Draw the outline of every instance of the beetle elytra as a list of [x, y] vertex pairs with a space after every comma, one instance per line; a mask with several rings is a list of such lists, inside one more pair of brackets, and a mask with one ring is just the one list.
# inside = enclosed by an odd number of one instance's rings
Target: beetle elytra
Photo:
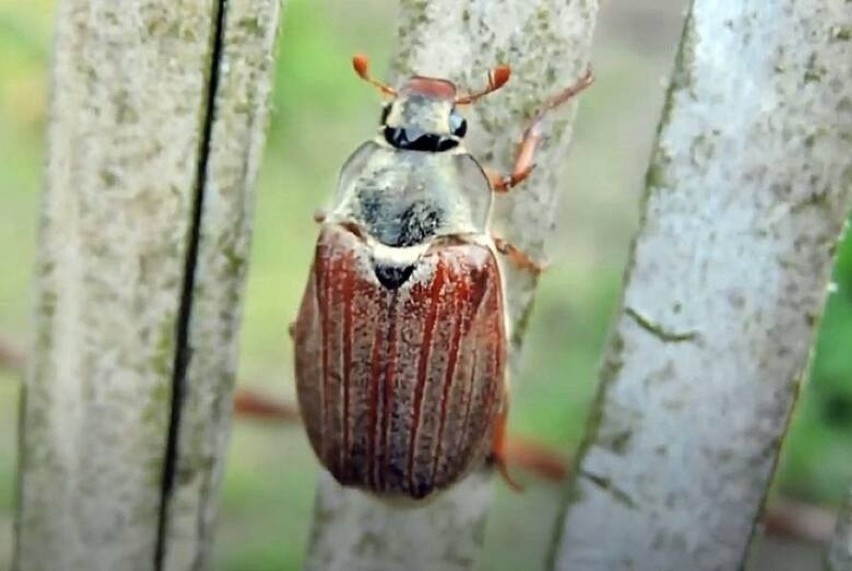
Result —
[[508, 404], [506, 369], [509, 326], [504, 305], [505, 290], [500, 257], [536, 273], [539, 265], [506, 241], [490, 236], [490, 216], [495, 193], [506, 192], [529, 176], [540, 135], [540, 121], [546, 111], [566, 101], [592, 83], [590, 70], [580, 81], [545, 101], [524, 132], [512, 174], [501, 176], [486, 171], [463, 146], [468, 124], [456, 109], [500, 88], [510, 77], [509, 67], [495, 67], [484, 90], [460, 96], [451, 81], [414, 75], [397, 90], [371, 78], [365, 56], [353, 58], [355, 73], [392, 99], [383, 106], [378, 134], [351, 154], [341, 172], [332, 209], [318, 218], [321, 228], [305, 292], [293, 330], [297, 395], [309, 440], [321, 462], [341, 484], [358, 487], [382, 496], [421, 498], [452, 485], [482, 460], [492, 459], [507, 479], [505, 430]]

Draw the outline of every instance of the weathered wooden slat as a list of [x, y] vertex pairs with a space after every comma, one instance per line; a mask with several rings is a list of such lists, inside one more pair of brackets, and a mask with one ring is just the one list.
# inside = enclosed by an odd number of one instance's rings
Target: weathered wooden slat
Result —
[[206, 565], [216, 485], [223, 460], [236, 355], [235, 340], [249, 234], [253, 184], [263, 141], [271, 55], [279, 5], [273, 1], [60, 0], [58, 8], [49, 135], [49, 151], [36, 282], [36, 336], [23, 399], [16, 564], [17, 569], [186, 569]]
[[206, 161], [198, 252], [195, 261], [195, 277], [188, 341], [191, 353], [185, 376], [183, 412], [178, 425], [174, 483], [166, 517], [165, 569], [209, 568], [217, 503], [216, 498], [223, 470], [232, 412], [232, 399], [238, 354], [238, 336], [252, 225], [255, 183], [263, 152], [274, 63], [273, 58], [281, 0], [227, 0], [220, 22], [220, 42], [214, 54], [217, 68]]
[[600, 393], [567, 507], [554, 558], [556, 569], [728, 570], [741, 568], [762, 507], [823, 309], [836, 243], [849, 205], [852, 168], [852, 63], [850, 39], [852, 3], [842, 0], [695, 0], [689, 15], [655, 153], [648, 174], [642, 221], [632, 252], [621, 310], [602, 369]]
[[[508, 172], [526, 119], [548, 95], [575, 82], [586, 69], [597, 7], [595, 0], [585, 0], [568, 3], [555, 0], [437, 0], [428, 2], [402, 1], [394, 67], [398, 78], [414, 73], [450, 78], [464, 88], [480, 88], [486, 84], [488, 71], [500, 62], [511, 65], [514, 74], [507, 87], [464, 110], [471, 122], [467, 142], [484, 162]], [[326, 474], [319, 481], [315, 516], [306, 567], [313, 570], [469, 569], [474, 566], [484, 535], [484, 526], [491, 499], [490, 477], [479, 472], [432, 502], [418, 507], [390, 505], [356, 491], [342, 489]], [[558, 166], [564, 159], [570, 137], [571, 108], [556, 111], [544, 127], [547, 134], [533, 177], [514, 193], [499, 199], [496, 231], [536, 258], [543, 257], [543, 244], [552, 227], [555, 200], [568, 186], [558, 180]], [[535, 283], [528, 275], [509, 268], [508, 296], [517, 347], [523, 334], [523, 318], [530, 305]]]

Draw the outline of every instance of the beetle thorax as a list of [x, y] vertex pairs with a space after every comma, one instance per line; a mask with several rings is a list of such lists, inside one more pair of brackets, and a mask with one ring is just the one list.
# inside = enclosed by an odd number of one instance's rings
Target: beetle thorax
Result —
[[390, 127], [401, 128], [444, 136], [450, 136], [448, 118], [452, 111], [452, 102], [428, 97], [417, 93], [409, 95], [401, 96], [389, 104], [390, 108], [384, 124]]
[[485, 230], [491, 198], [490, 188], [477, 163], [468, 154], [430, 153], [398, 150], [369, 142], [355, 154], [342, 173], [337, 205], [331, 216], [331, 220], [355, 223], [369, 236], [384, 245], [397, 248], [407, 248], [427, 243], [437, 236], [457, 235], [479, 233]]
[[335, 207], [326, 221], [341, 224], [357, 234], [369, 250], [380, 282], [395, 287], [407, 280], [419, 259], [438, 237], [467, 238], [486, 235], [492, 195], [488, 180], [478, 163], [468, 153], [460, 143], [467, 131], [466, 120], [456, 111], [455, 85], [445, 80], [414, 76], [397, 92], [397, 96], [383, 107], [378, 136], [371, 142], [366, 143], [349, 158], [341, 174]]

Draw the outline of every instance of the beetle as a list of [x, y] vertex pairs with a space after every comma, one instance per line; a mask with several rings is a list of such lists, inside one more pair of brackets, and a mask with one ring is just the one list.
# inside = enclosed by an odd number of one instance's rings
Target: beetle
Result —
[[444, 79], [413, 75], [397, 89], [373, 79], [366, 56], [355, 55], [352, 65], [357, 75], [391, 99], [383, 105], [377, 134], [353, 152], [342, 168], [331, 210], [315, 217], [321, 227], [304, 295], [291, 331], [295, 346], [295, 376], [298, 402], [309, 440], [322, 465], [343, 485], [360, 488], [380, 496], [419, 499], [449, 487], [486, 459], [494, 462], [510, 485], [517, 486], [506, 471], [507, 353], [509, 334], [501, 256], [529, 271], [538, 272], [541, 266], [511, 244], [490, 234], [490, 220], [494, 195], [508, 191], [530, 175], [543, 115], [592, 84], [591, 68], [578, 82], [545, 101], [524, 131], [512, 173], [504, 176], [485, 170], [463, 145], [468, 124], [457, 109], [501, 88], [510, 78], [510, 67], [498, 66], [490, 72], [487, 88], [460, 96], [454, 83]]

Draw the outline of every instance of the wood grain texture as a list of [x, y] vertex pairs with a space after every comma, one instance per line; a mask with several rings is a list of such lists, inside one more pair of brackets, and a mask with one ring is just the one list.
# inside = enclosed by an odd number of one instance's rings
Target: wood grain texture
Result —
[[[472, 152], [485, 164], [509, 173], [515, 150], [526, 121], [547, 96], [577, 81], [589, 62], [590, 43], [598, 6], [596, 0], [582, 0], [568, 3], [555, 0], [438, 0], [427, 2], [402, 0], [394, 68], [398, 80], [412, 74], [445, 77], [457, 83], [462, 91], [484, 87], [488, 71], [501, 62], [511, 65], [514, 74], [505, 88], [464, 110], [470, 124], [466, 139]], [[343, 489], [326, 474], [320, 479], [314, 522], [306, 564], [307, 569], [343, 570], [441, 569], [462, 570], [474, 568], [484, 535], [484, 526], [492, 498], [488, 473], [477, 472], [459, 485], [418, 508], [388, 504], [355, 490]], [[544, 244], [552, 227], [555, 200], [571, 186], [557, 177], [569, 143], [573, 105], [557, 110], [544, 125], [545, 137], [533, 176], [514, 192], [497, 199], [496, 233], [518, 245], [535, 259], [543, 258]], [[514, 349], [519, 347], [536, 280], [506, 264], [507, 298]], [[516, 350], [510, 360], [510, 368], [518, 363]]]
[[[252, 187], [263, 141], [271, 53], [278, 12], [277, 2], [229, 1], [226, 15], [219, 19], [220, 3], [210, 0], [162, 1], [61, 0], [58, 6], [49, 133], [49, 147], [36, 276], [36, 332], [22, 406], [16, 568], [21, 570], [84, 569], [186, 569], [204, 567], [209, 546], [215, 486], [223, 459], [235, 362], [235, 337], [249, 228]], [[176, 402], [183, 408], [172, 491], [163, 502], [163, 483], [172, 412], [176, 351], [185, 343], [190, 387]], [[187, 317], [188, 339], [179, 340], [179, 321]], [[199, 229], [194, 228], [194, 212], [203, 195]], [[199, 237], [193, 261], [190, 245], [196, 232]], [[187, 283], [195, 285], [188, 297], [183, 293]], [[159, 545], [166, 557], [156, 562]], [[188, 283], [187, 267], [197, 274]]]
[[205, 569], [210, 567], [219, 487], [224, 470], [233, 406], [232, 402], [238, 355], [238, 342], [244, 285], [246, 280], [255, 200], [254, 191], [264, 149], [276, 43], [282, 0], [227, 0], [221, 24], [221, 50], [217, 63], [217, 90], [213, 100], [199, 240], [188, 342], [191, 352], [186, 378], [175, 470], [177, 476], [167, 514], [166, 569]]
[[837, 241], [849, 207], [852, 182], [852, 60], [849, 56], [852, 4], [843, 0], [695, 0], [688, 18], [647, 183], [641, 223], [628, 268], [621, 308], [603, 365], [599, 397], [576, 472], [554, 558], [555, 569], [727, 570], [741, 568], [761, 511], [823, 309]]

